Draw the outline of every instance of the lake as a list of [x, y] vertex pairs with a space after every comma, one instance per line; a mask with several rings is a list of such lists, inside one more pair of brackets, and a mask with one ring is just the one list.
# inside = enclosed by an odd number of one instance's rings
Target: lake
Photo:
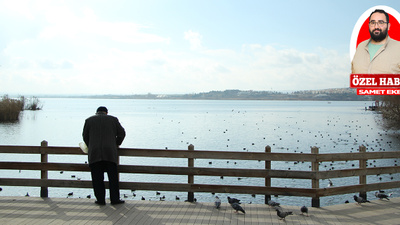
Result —
[[[373, 102], [349, 101], [276, 101], [202, 100], [157, 100], [111, 99], [55, 98], [40, 98], [44, 110], [36, 111], [23, 111], [19, 122], [0, 124], [0, 145], [39, 145], [42, 140], [47, 140], [50, 146], [70, 146], [77, 147], [82, 140], [82, 130], [85, 119], [94, 114], [98, 106], [107, 106], [110, 115], [118, 117], [122, 125], [126, 130], [127, 136], [121, 147], [126, 148], [173, 149], [186, 149], [190, 143], [198, 150], [263, 152], [266, 145], [271, 146], [273, 152], [311, 152], [311, 146], [320, 147], [320, 153], [328, 153], [356, 151], [361, 144], [367, 146], [367, 151], [398, 151], [400, 144], [399, 132], [387, 131], [380, 126], [382, 116], [374, 112], [364, 110]], [[233, 162], [225, 160], [203, 160], [197, 159], [194, 166], [232, 168], [263, 168], [265, 163], [240, 160]], [[187, 182], [187, 176], [177, 176], [133, 174], [121, 174], [121, 180], [151, 182]], [[264, 179], [228, 177], [224, 178], [195, 176], [195, 183], [240, 184], [263, 185]], [[120, 164], [145, 165], [187, 165], [187, 161], [182, 159], [154, 159], [135, 157], [123, 157]], [[90, 189], [49, 188], [49, 197], [66, 197], [69, 192], [74, 191], [73, 197], [85, 197], [94, 192]], [[31, 196], [40, 196], [40, 188], [28, 187], [3, 187], [0, 195], [15, 196], [24, 196], [28, 191]], [[272, 186], [311, 187], [311, 182], [289, 179], [272, 179]], [[49, 172], [49, 178], [69, 179], [73, 175], [83, 180], [90, 180], [90, 173], [63, 172]], [[347, 200], [352, 201], [353, 194], [325, 197], [321, 198], [321, 206], [343, 203]], [[311, 198], [280, 196], [272, 198], [284, 204], [311, 204]], [[121, 195], [126, 194], [129, 199], [140, 199], [141, 195], [148, 199], [155, 200], [159, 198], [154, 191], [136, 191], [134, 198], [130, 190], [121, 190]], [[308, 170], [309, 164], [293, 164], [293, 162], [273, 162], [272, 167], [278, 169]], [[0, 177], [40, 177], [39, 172], [25, 171], [0, 171]], [[70, 161], [83, 163], [88, 160], [86, 156], [50, 156], [48, 161], [59, 162]], [[325, 162], [320, 165], [320, 170], [351, 168], [351, 162]], [[240, 198], [243, 202], [264, 203], [263, 195], [254, 197], [248, 195], [232, 194], [229, 196]], [[366, 177], [368, 182], [400, 180], [399, 174]], [[348, 178], [332, 179], [333, 185], [358, 184], [358, 177]], [[165, 192], [166, 200], [175, 201], [175, 196], [179, 196], [183, 201], [187, 197], [186, 193]], [[194, 193], [198, 201], [213, 201], [214, 197], [211, 193]], [[21, 161], [27, 158], [20, 155], [4, 155], [1, 161]], [[373, 165], [392, 165], [396, 159], [375, 161]], [[40, 156], [29, 157], [29, 161], [39, 161]], [[328, 185], [329, 180], [320, 180], [320, 186]], [[400, 196], [399, 189], [394, 189], [394, 196]], [[225, 201], [228, 194], [217, 194]], [[367, 193], [374, 200], [373, 193]]]

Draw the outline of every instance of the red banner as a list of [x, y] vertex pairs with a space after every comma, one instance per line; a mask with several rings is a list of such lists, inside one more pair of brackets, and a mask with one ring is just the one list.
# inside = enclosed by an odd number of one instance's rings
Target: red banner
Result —
[[350, 87], [353, 88], [374, 88], [378, 87], [383, 88], [400, 88], [400, 74], [351, 74], [350, 77]]

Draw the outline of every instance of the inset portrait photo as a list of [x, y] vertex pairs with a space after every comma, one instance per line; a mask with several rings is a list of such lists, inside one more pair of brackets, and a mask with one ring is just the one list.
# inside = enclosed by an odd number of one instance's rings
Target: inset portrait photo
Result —
[[400, 74], [400, 15], [397, 11], [390, 7], [381, 5], [379, 6], [371, 7], [362, 14], [354, 27], [351, 39], [350, 46], [351, 72], [353, 74]]

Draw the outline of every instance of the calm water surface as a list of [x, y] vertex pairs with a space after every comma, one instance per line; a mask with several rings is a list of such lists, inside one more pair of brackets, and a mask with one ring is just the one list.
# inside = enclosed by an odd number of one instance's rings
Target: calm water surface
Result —
[[[109, 114], [117, 116], [127, 132], [127, 136], [121, 148], [186, 149], [191, 143], [199, 150], [239, 151], [263, 152], [266, 145], [270, 145], [273, 152], [310, 152], [313, 145], [319, 147], [321, 153], [349, 152], [357, 150], [360, 145], [367, 145], [367, 151], [398, 151], [400, 144], [398, 132], [386, 131], [380, 127], [380, 115], [363, 109], [372, 103], [370, 102], [280, 101], [169, 100], [115, 100], [59, 98], [40, 98], [44, 108], [40, 111], [24, 111], [19, 122], [0, 124], [0, 145], [39, 145], [42, 140], [47, 140], [50, 146], [77, 146], [82, 140], [82, 130], [85, 119], [93, 114], [98, 106], [103, 105], [109, 109]], [[264, 163], [251, 161], [203, 160], [197, 159], [194, 166], [224, 168], [264, 168]], [[264, 179], [225, 177], [226, 178], [196, 176], [194, 182], [199, 183], [246, 185], [264, 185]], [[152, 182], [187, 182], [187, 177], [183, 176], [129, 174], [121, 174], [121, 180]], [[186, 166], [188, 161], [181, 159], [156, 159], [123, 157], [120, 164], [153, 165], [167, 165]], [[74, 191], [74, 197], [85, 197], [94, 192], [90, 189], [49, 188], [49, 197], [66, 197], [69, 192]], [[40, 192], [39, 188], [27, 187], [3, 187], [2, 195], [25, 195], [28, 191], [31, 196], [39, 196]], [[272, 179], [272, 186], [311, 187], [311, 183], [307, 181], [288, 179]], [[83, 180], [90, 180], [90, 173], [63, 172], [49, 172], [49, 178], [74, 179], [71, 175]], [[309, 170], [310, 163], [274, 162], [271, 167], [278, 169]], [[310, 205], [311, 198], [280, 196], [272, 198], [284, 204]], [[152, 191], [136, 191], [134, 198], [130, 190], [121, 190], [121, 194], [126, 194], [128, 199], [140, 199], [141, 195], [147, 199], [156, 200], [160, 198]], [[320, 170], [351, 168], [353, 163], [358, 167], [358, 162], [327, 162], [321, 164]], [[30, 171], [0, 171], [0, 177], [40, 177], [39, 173]], [[321, 198], [321, 205], [328, 205], [342, 203], [347, 200], [352, 200], [352, 194]], [[87, 156], [50, 156], [48, 161], [59, 162], [86, 162]], [[7, 155], [2, 157], [1, 161], [40, 161], [38, 156], [29, 157], [17, 155]], [[368, 176], [367, 182], [382, 182], [400, 179], [396, 173], [392, 175]], [[230, 194], [244, 202], [263, 203], [263, 196], [236, 195]], [[358, 184], [358, 177], [348, 178], [332, 179], [333, 185]], [[166, 200], [175, 201], [175, 196], [179, 196], [182, 200], [186, 199], [186, 193], [164, 192]], [[394, 165], [397, 159], [372, 161], [370, 166]], [[195, 197], [200, 201], [213, 201], [214, 197], [208, 193], [196, 193]], [[320, 180], [320, 186], [328, 185], [329, 180]], [[394, 196], [400, 196], [400, 191], [394, 188]], [[225, 201], [227, 194], [217, 194]], [[367, 193], [373, 199], [373, 193]]]

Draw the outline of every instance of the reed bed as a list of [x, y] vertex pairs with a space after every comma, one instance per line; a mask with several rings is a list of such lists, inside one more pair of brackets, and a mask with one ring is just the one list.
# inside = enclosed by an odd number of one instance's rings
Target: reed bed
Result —
[[4, 95], [6, 96], [3, 96], [0, 102], [0, 122], [13, 122], [18, 120], [19, 118], [20, 112], [24, 110], [25, 101], [23, 96], [18, 99], [13, 99], [8, 97], [8, 95]]

